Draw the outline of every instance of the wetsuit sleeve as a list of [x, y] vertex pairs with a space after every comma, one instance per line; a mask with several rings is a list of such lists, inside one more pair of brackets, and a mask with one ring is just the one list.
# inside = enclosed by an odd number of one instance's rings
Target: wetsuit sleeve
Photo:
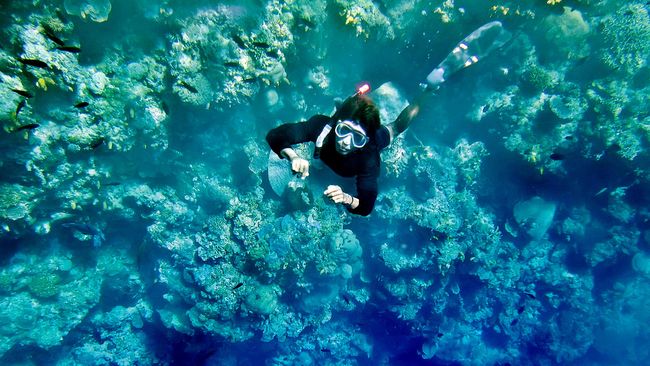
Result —
[[368, 216], [373, 211], [378, 193], [377, 176], [376, 174], [365, 174], [361, 175], [358, 175], [356, 179], [357, 183], [357, 197], [359, 201], [359, 205], [354, 209], [348, 208], [349, 212], [363, 216]]
[[308, 120], [303, 122], [283, 124], [269, 131], [266, 137], [267, 142], [271, 148], [280, 158], [284, 158], [280, 153], [283, 149], [291, 147], [292, 145], [311, 141], [315, 141], [325, 125], [329, 121], [329, 117], [322, 115], [315, 115]]
[[375, 137], [377, 141], [377, 146], [379, 151], [380, 151], [387, 147], [390, 143], [390, 134], [387, 127], [383, 125], [377, 130]]

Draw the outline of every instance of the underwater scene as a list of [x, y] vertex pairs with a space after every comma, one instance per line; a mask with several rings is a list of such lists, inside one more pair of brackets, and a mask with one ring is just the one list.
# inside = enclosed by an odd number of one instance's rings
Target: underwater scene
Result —
[[[232, 0], [3, 0], [0, 9], [0, 365], [650, 365], [650, 32], [649, 3], [644, 0]], [[348, 96], [375, 101], [384, 127], [408, 113], [413, 122], [382, 151], [373, 204], [357, 193], [355, 176], [340, 177], [318, 158], [315, 143], [293, 144], [289, 154], [273, 152], [267, 140], [268, 131], [318, 115], [331, 116]], [[337, 128], [321, 132], [328, 139], [350, 139], [359, 152], [378, 141], [361, 127], [333, 119]], [[291, 172], [308, 167], [309, 176]]]

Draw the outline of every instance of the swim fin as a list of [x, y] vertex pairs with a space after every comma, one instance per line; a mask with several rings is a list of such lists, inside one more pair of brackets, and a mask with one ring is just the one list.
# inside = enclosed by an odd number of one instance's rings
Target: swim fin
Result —
[[425, 91], [432, 91], [436, 89], [458, 71], [474, 64], [508, 42], [512, 37], [511, 33], [504, 29], [501, 22], [497, 21], [492, 21], [478, 28], [458, 43], [445, 59], [427, 76], [425, 81], [421, 85]]
[[268, 178], [272, 189], [278, 196], [282, 196], [293, 176], [290, 162], [285, 159], [280, 159], [275, 152], [271, 151], [269, 152], [268, 167]]

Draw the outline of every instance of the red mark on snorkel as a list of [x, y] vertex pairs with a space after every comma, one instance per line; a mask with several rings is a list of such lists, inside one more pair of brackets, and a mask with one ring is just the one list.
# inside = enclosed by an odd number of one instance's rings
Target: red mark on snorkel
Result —
[[358, 94], [364, 94], [370, 90], [370, 88], [369, 84], [366, 83], [362, 85], [356, 90], [358, 90]]

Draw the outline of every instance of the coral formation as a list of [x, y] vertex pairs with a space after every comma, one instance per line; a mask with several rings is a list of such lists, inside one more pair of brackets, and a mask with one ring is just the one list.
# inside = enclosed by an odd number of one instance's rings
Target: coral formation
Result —
[[107, 21], [112, 8], [111, 0], [65, 0], [64, 5], [65, 9], [68, 14], [78, 16], [84, 19], [89, 18], [95, 22], [103, 22]]
[[[650, 28], [647, 7], [642, 1], [502, 1], [495, 5], [477, 1], [264, 1], [260, 2], [150, 1], [68, 0], [6, 3], [1, 31], [6, 40], [0, 48], [0, 169], [0, 241], [0, 364], [118, 365], [225, 364], [412, 364], [423, 363], [475, 365], [533, 364], [648, 363], [647, 300], [650, 296], [649, 161], [648, 51]], [[434, 93], [424, 97], [416, 121], [382, 153], [379, 194], [373, 214], [360, 218], [322, 198], [323, 185], [355, 183], [329, 174], [313, 159], [309, 179], [295, 178], [283, 196], [276, 196], [267, 172], [269, 151], [262, 136], [279, 123], [304, 120], [315, 113], [330, 114], [332, 98], [351, 95], [356, 82], [392, 80], [374, 92], [384, 125], [393, 121], [411, 98], [417, 98], [417, 83], [466, 33], [496, 18], [518, 36], [475, 66], [459, 72]], [[304, 157], [313, 155], [309, 146], [295, 148]]]
[[604, 63], [613, 69], [621, 68], [625, 72], [630, 73], [634, 73], [647, 64], [648, 57], [650, 52], [650, 19], [647, 7], [639, 3], [632, 3], [619, 8], [616, 13], [605, 18], [601, 24], [601, 29], [602, 40], [605, 45], [604, 53], [601, 56]]

